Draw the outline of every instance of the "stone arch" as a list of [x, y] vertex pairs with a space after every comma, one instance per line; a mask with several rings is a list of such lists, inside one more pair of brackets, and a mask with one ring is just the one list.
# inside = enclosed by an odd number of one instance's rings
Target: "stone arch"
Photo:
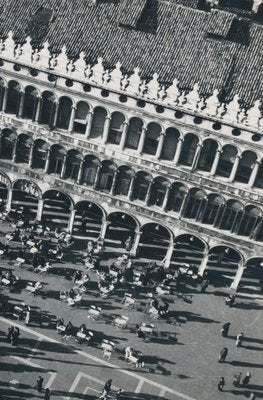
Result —
[[150, 260], [160, 261], [164, 259], [166, 255], [168, 247], [169, 247], [169, 243], [173, 237], [173, 235], [170, 229], [160, 224], [154, 223], [147, 223], [141, 226], [141, 235], [138, 250], [138, 256], [141, 258], [152, 259]]
[[235, 146], [231, 145], [227, 145], [223, 146], [222, 151], [220, 155], [219, 161], [216, 172], [216, 175], [229, 178], [232, 170], [235, 159], [238, 154], [238, 150]]
[[73, 128], [73, 132], [81, 134], [85, 134], [87, 123], [88, 115], [90, 111], [90, 106], [87, 102], [83, 101], [78, 101], [76, 105], [75, 117], [74, 119]]
[[206, 269], [210, 283], [217, 287], [229, 287], [233, 281], [235, 277], [239, 264], [244, 261], [244, 257], [241, 252], [237, 249], [224, 244], [219, 244], [210, 248], [208, 255], [208, 260]]
[[210, 139], [205, 139], [202, 144], [202, 147], [197, 165], [197, 169], [200, 170], [208, 172], [211, 170], [218, 148], [218, 144], [216, 140], [212, 139], [208, 138]]
[[160, 125], [158, 123], [154, 122], [150, 122], [147, 126], [143, 148], [143, 153], [151, 155], [155, 155], [157, 150], [158, 144], [162, 129]]
[[174, 182], [171, 186], [169, 195], [166, 209], [169, 211], [179, 212], [180, 211], [185, 198], [186, 198], [188, 191], [189, 193], [189, 188], [184, 184], [180, 182]]
[[16, 144], [17, 136], [17, 134], [10, 129], [6, 128], [2, 130], [1, 135], [0, 155], [1, 159], [12, 159]]
[[258, 171], [256, 177], [255, 181], [253, 186], [259, 188], [263, 189], [263, 163], [261, 158]]
[[[136, 231], [140, 230], [139, 229], [139, 224], [136, 218], [127, 213], [118, 211], [116, 212], [112, 212], [107, 216], [107, 220], [109, 224], [107, 228], [105, 239], [108, 246], [113, 247], [121, 248], [125, 248], [126, 241], [130, 238], [131, 245]], [[128, 249], [131, 250], [131, 248]]]
[[41, 170], [45, 169], [46, 164], [48, 155], [48, 151], [50, 147], [48, 143], [41, 139], [36, 139], [34, 142], [33, 146], [34, 146], [33, 150], [32, 167], [34, 169], [41, 169]]
[[66, 155], [66, 150], [63, 146], [57, 145], [52, 145], [50, 149], [50, 157], [49, 164], [48, 173], [52, 174], [61, 175], [64, 163], [65, 163]]
[[66, 159], [66, 163], [65, 170], [64, 179], [70, 179], [76, 181], [78, 177], [79, 170], [82, 157], [81, 153], [79, 151], [72, 149], [74, 150], [69, 150], [67, 153]]
[[191, 133], [187, 133], [184, 137], [181, 151], [178, 163], [182, 165], [189, 166], [191, 166], [194, 160], [197, 147], [197, 146], [199, 142], [199, 137], [195, 134]]
[[96, 177], [99, 171], [100, 165], [100, 159], [92, 155], [86, 155], [84, 158], [83, 170], [81, 180], [81, 184], [86, 184], [84, 185], [92, 186], [96, 184]]
[[36, 112], [36, 109], [38, 101], [38, 97], [40, 96], [40, 92], [39, 91], [36, 87], [30, 85], [25, 87], [24, 100], [22, 115], [22, 118], [27, 119], [33, 120]]
[[8, 82], [8, 91], [6, 107], [6, 113], [13, 114], [18, 114], [20, 102], [22, 88], [20, 83], [14, 80], [12, 80]]
[[149, 205], [151, 206], [155, 206], [162, 207], [165, 197], [166, 193], [169, 188], [171, 184], [169, 180], [165, 178], [161, 177], [155, 177], [153, 181], [151, 188], [149, 201]]
[[140, 118], [136, 117], [132, 117], [129, 121], [126, 140], [125, 145], [126, 148], [134, 149], [137, 150], [139, 143], [142, 131], [144, 124], [142, 120]]
[[238, 293], [248, 296], [253, 297], [253, 299], [262, 298], [263, 282], [263, 257], [251, 257], [245, 261], [245, 266], [238, 289]]
[[191, 234], [185, 233], [179, 235], [175, 237], [174, 249], [171, 261], [175, 266], [179, 267], [183, 264], [186, 264], [198, 267], [201, 263], [204, 253], [208, 248], [206, 241], [199, 236], [198, 237]]
[[183, 217], [186, 218], [199, 220], [200, 216], [201, 218], [203, 208], [204, 208], [206, 203], [207, 193], [203, 190], [199, 188], [191, 188], [188, 194], [187, 200], [183, 212]]
[[118, 172], [116, 180], [115, 190], [114, 191], [115, 195], [118, 195], [127, 196], [131, 187], [132, 181], [132, 180], [135, 176], [135, 171], [130, 167], [125, 165], [118, 167]]
[[92, 201], [86, 200], [80, 200], [75, 206], [76, 213], [75, 216], [73, 228], [73, 234], [78, 237], [83, 238], [97, 239], [100, 235], [101, 228], [103, 219], [107, 218], [106, 217], [106, 212], [102, 206]]
[[122, 134], [124, 125], [126, 119], [125, 116], [120, 112], [116, 111], [111, 114], [111, 118], [109, 130], [108, 135], [107, 142], [118, 145], [120, 144]]
[[222, 213], [222, 208], [224, 207], [225, 201], [224, 197], [216, 193], [212, 193], [207, 196], [207, 200], [206, 205], [202, 214], [200, 221], [204, 224], [214, 225], [220, 216], [221, 211]]
[[66, 229], [68, 225], [69, 216], [72, 209], [74, 209], [74, 203], [71, 197], [66, 193], [60, 190], [54, 189], [51, 188], [43, 193], [42, 197], [44, 201], [43, 212], [42, 219], [46, 224], [55, 228], [61, 228]]
[[238, 235], [245, 236], [252, 236], [257, 225], [261, 220], [262, 222], [262, 211], [259, 207], [252, 205], [246, 205], [240, 219], [236, 225], [235, 231]]
[[112, 189], [114, 175], [117, 171], [117, 166], [113, 161], [109, 160], [103, 160], [100, 167], [97, 185], [96, 184], [96, 189], [101, 190], [99, 191], [110, 192]]
[[244, 206], [241, 202], [233, 199], [229, 199], [226, 203], [222, 213], [221, 216], [219, 224], [219, 228], [223, 230], [228, 230], [232, 232], [234, 231], [237, 223], [239, 219], [242, 215]]
[[106, 119], [108, 114], [106, 109], [102, 107], [98, 106], [94, 108], [94, 110], [91, 128], [90, 138], [95, 138], [102, 137], [105, 123]]
[[143, 171], [140, 171], [136, 173], [132, 195], [132, 199], [146, 202], [146, 199], [150, 185], [153, 179], [152, 175]]
[[70, 97], [64, 96], [63, 96], [59, 98], [58, 109], [58, 113], [57, 117], [56, 126], [58, 128], [68, 130], [69, 126], [71, 115], [73, 105], [73, 101]]
[[30, 135], [22, 133], [18, 136], [17, 141], [16, 152], [16, 156], [15, 158], [17, 163], [24, 163], [28, 164], [30, 155], [31, 148], [33, 144], [33, 139]]
[[174, 159], [175, 154], [179, 138], [180, 138], [180, 134], [179, 130], [173, 127], [170, 127], [166, 129], [165, 133], [165, 137], [161, 155], [161, 159], [171, 161]]
[[24, 215], [30, 219], [31, 221], [35, 220], [38, 206], [38, 200], [42, 197], [42, 192], [38, 185], [33, 181], [25, 179], [16, 179], [12, 185], [12, 209], [15, 210], [21, 209], [22, 206]]
[[248, 183], [253, 169], [256, 161], [257, 161], [258, 157], [256, 153], [252, 151], [248, 150], [242, 153], [241, 156], [235, 177], [235, 181], [244, 183]]
[[43, 91], [41, 97], [42, 101], [40, 113], [39, 120], [40, 123], [46, 125], [52, 125], [54, 121], [55, 111], [55, 109], [57, 105], [57, 100], [56, 96], [53, 92], [49, 91]]

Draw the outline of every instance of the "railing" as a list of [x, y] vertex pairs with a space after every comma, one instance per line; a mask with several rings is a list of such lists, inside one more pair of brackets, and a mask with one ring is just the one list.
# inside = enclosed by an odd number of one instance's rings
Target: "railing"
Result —
[[256, 193], [244, 188], [239, 188], [231, 184], [217, 181], [215, 177], [211, 178], [198, 175], [198, 171], [192, 172], [185, 170], [181, 170], [171, 164], [163, 164], [164, 161], [160, 161], [152, 159], [149, 160], [138, 155], [129, 154], [122, 151], [117, 148], [115, 149], [101, 143], [94, 143], [66, 132], [57, 130], [51, 130], [47, 127], [34, 123], [20, 119], [15, 116], [11, 115], [0, 114], [0, 121], [4, 124], [12, 124], [12, 126], [29, 131], [36, 135], [40, 135], [42, 139], [46, 138], [68, 144], [77, 148], [81, 148], [92, 152], [98, 157], [103, 154], [109, 157], [114, 157], [119, 160], [136, 166], [140, 165], [152, 172], [165, 175], [174, 180], [180, 179], [193, 185], [193, 175], [194, 177], [194, 183], [207, 190], [217, 190], [226, 195], [231, 194], [236, 197], [241, 197], [251, 201], [263, 203], [263, 194]]

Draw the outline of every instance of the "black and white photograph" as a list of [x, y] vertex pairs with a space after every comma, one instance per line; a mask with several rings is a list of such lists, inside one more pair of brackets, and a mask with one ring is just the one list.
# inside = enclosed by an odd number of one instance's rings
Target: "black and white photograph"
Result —
[[263, 0], [0, 0], [0, 400], [263, 400], [263, 42]]

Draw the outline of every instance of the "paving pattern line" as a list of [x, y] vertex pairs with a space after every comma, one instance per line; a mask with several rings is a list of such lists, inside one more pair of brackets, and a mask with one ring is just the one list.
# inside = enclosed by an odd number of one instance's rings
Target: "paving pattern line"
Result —
[[[74, 349], [75, 353], [80, 355], [95, 362], [116, 370], [118, 370], [123, 374], [127, 375], [136, 379], [141, 380], [142, 378], [141, 376], [133, 372], [124, 369], [114, 364], [108, 362], [97, 357], [80, 350]], [[158, 383], [147, 378], [143, 378], [145, 382], [149, 384], [162, 390], [163, 389], [167, 392], [175, 395], [185, 400], [198, 400], [194, 398]], [[41, 333], [35, 331], [25, 326], [23, 326], [14, 321], [11, 321], [12, 325], [18, 327], [22, 330], [32, 335], [37, 336], [43, 340], [62, 345], [66, 346], [65, 344], [59, 341], [49, 337]], [[0, 321], [10, 326], [10, 320], [0, 316]]]

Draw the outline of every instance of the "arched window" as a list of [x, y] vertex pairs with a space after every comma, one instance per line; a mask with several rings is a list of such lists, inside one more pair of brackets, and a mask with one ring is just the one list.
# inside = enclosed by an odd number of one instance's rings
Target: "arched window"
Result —
[[115, 195], [120, 195], [127, 196], [129, 191], [130, 186], [132, 177], [134, 176], [134, 171], [130, 168], [126, 166], [121, 166], [118, 171], [115, 188]]
[[160, 125], [154, 122], [150, 122], [152, 123], [149, 123], [146, 130], [146, 134], [143, 149], [143, 153], [151, 155], [155, 155], [158, 145], [161, 129]]
[[83, 171], [81, 183], [90, 186], [94, 185], [95, 181], [96, 174], [98, 170], [100, 164], [100, 160], [97, 158], [93, 156], [86, 156], [84, 160]]
[[242, 153], [239, 163], [237, 171], [235, 177], [235, 181], [241, 182], [244, 183], [248, 183], [249, 181], [250, 176], [254, 166], [257, 159], [257, 155], [254, 152], [250, 151], [246, 151]]
[[49, 168], [49, 173], [53, 173], [57, 175], [59, 175], [61, 174], [63, 165], [65, 161], [66, 150], [61, 146], [57, 145], [55, 145], [51, 147], [50, 157]]
[[48, 91], [44, 91], [42, 95], [42, 103], [39, 121], [42, 124], [48, 125], [52, 123], [51, 122], [54, 116], [55, 102], [55, 97], [53, 93]]
[[166, 209], [169, 211], [179, 212], [181, 209], [182, 204], [187, 194], [188, 190], [188, 188], [184, 185], [180, 183], [176, 182], [171, 187], [167, 205]]
[[259, 166], [259, 169], [254, 183], [254, 187], [263, 188], [263, 166], [262, 159]]
[[229, 200], [226, 204], [226, 205], [222, 214], [221, 219], [220, 229], [232, 231], [234, 230], [236, 223], [241, 214], [242, 214], [243, 206], [240, 202], [233, 200]]
[[107, 115], [107, 113], [105, 109], [101, 107], [96, 107], [94, 111], [94, 115], [93, 116], [91, 129], [90, 138], [97, 138], [102, 136], [105, 122]]
[[19, 83], [15, 81], [10, 81], [8, 85], [8, 94], [7, 99], [6, 112], [12, 114], [17, 114], [18, 112], [20, 101], [20, 91], [21, 89]]
[[169, 181], [161, 177], [157, 177], [154, 181], [151, 188], [151, 192], [150, 196], [149, 205], [162, 207], [165, 196], [167, 190], [170, 185]]
[[146, 200], [146, 196], [150, 183], [152, 180], [153, 179], [151, 175], [146, 173], [142, 171], [139, 171], [136, 175], [133, 192], [132, 197], [135, 200], [145, 201]]
[[97, 188], [98, 189], [105, 192], [110, 192], [112, 188], [113, 180], [114, 173], [117, 169], [116, 165], [112, 162], [107, 160], [101, 163], [101, 166], [99, 174], [99, 178]]
[[211, 139], [208, 139], [203, 142], [203, 146], [201, 150], [200, 155], [197, 166], [197, 169], [204, 171], [210, 171], [212, 167], [214, 159], [215, 159], [216, 153], [218, 146], [217, 142]]
[[183, 215], [185, 218], [194, 219], [198, 219], [202, 210], [203, 207], [205, 207], [206, 197], [206, 193], [199, 189], [195, 188], [194, 188], [190, 190], [187, 201], [185, 210]]
[[46, 164], [46, 161], [48, 153], [49, 145], [44, 141], [40, 139], [39, 139], [34, 142], [34, 146], [32, 164], [32, 168], [39, 169], [44, 169]]
[[217, 220], [225, 200], [218, 195], [216, 194], [209, 194], [208, 197], [207, 203], [203, 213], [202, 214], [202, 223], [207, 224], [213, 225], [216, 221]]
[[68, 129], [71, 115], [72, 108], [72, 104], [73, 104], [71, 99], [67, 97], [61, 97], [59, 101], [58, 111], [58, 115], [57, 120], [56, 127], [62, 129]]
[[125, 147], [136, 150], [138, 147], [139, 142], [142, 131], [143, 126], [143, 122], [138, 118], [134, 117], [130, 119], [128, 128], [126, 141], [125, 146]]
[[254, 231], [259, 221], [261, 221], [262, 214], [261, 210], [257, 207], [250, 205], [249, 205], [245, 207], [245, 208], [241, 219], [236, 230], [236, 233], [243, 236], [249, 236], [254, 233]]
[[107, 142], [118, 145], [120, 144], [121, 136], [122, 136], [123, 126], [125, 119], [124, 115], [122, 113], [118, 112], [114, 112], [112, 115], [110, 125]]
[[90, 108], [88, 104], [82, 101], [78, 102], [75, 114], [74, 124], [73, 127], [73, 131], [77, 133], [84, 134], [85, 134], [87, 122], [88, 113]]
[[171, 127], [167, 129], [161, 155], [161, 159], [166, 160], [173, 160], [175, 155], [176, 150], [178, 141], [180, 134], [178, 130], [172, 127]]
[[33, 119], [35, 113], [37, 102], [38, 93], [36, 89], [37, 88], [35, 88], [31, 86], [27, 86], [25, 90], [24, 104], [23, 108], [23, 112], [22, 117], [26, 119]]
[[187, 133], [184, 138], [181, 153], [179, 159], [179, 164], [189, 166], [191, 166], [193, 162], [196, 151], [197, 145], [199, 141], [197, 136], [191, 133]]
[[79, 169], [82, 156], [81, 155], [78, 151], [74, 150], [70, 150], [67, 154], [66, 162], [66, 166], [64, 178], [67, 179], [77, 180]]
[[230, 145], [227, 145], [223, 147], [216, 172], [216, 175], [229, 178], [230, 175], [232, 170], [235, 159], [237, 154], [237, 150], [234, 146]]
[[29, 156], [31, 147], [33, 143], [32, 142], [32, 138], [27, 135], [23, 134], [20, 134], [17, 141], [16, 154], [16, 162], [19, 163], [28, 163], [29, 161]]
[[15, 142], [17, 139], [17, 135], [10, 130], [8, 129], [4, 129], [1, 134], [1, 147], [0, 149], [1, 159], [12, 159], [13, 152], [14, 150]]

